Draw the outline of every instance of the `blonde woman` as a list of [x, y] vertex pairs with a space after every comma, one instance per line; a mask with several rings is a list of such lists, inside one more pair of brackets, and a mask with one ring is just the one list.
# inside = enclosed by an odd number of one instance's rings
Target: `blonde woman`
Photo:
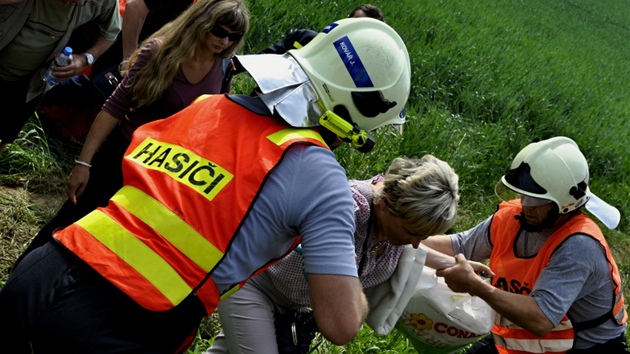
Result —
[[147, 38], [123, 65], [128, 68], [121, 83], [100, 111], [90, 129], [85, 143], [67, 182], [67, 194], [69, 198], [56, 215], [38, 234], [27, 250], [20, 258], [52, 237], [54, 229], [66, 226], [79, 219], [97, 207], [106, 205], [109, 199], [122, 185], [121, 159], [135, 129], [144, 123], [165, 118], [181, 110], [202, 94], [221, 93], [225, 69], [230, 59], [242, 46], [249, 27], [249, 14], [243, 0], [198, 0], [178, 17]]

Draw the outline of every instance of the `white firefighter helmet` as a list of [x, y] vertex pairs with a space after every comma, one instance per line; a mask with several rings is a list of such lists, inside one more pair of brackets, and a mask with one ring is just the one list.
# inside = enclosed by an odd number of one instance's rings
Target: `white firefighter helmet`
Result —
[[352, 18], [339, 20], [329, 25], [305, 46], [288, 52], [296, 60], [307, 75], [320, 99], [323, 110], [332, 112], [368, 132], [387, 124], [400, 125], [405, 122], [404, 108], [410, 92], [410, 66], [409, 57], [405, 44], [397, 33], [388, 24], [371, 18]]
[[557, 205], [560, 214], [566, 214], [581, 207], [587, 203], [591, 195], [588, 185], [589, 174], [588, 163], [575, 142], [569, 138], [560, 136], [530, 144], [520, 151], [514, 159], [507, 174], [501, 178], [501, 184], [513, 191], [523, 196], [552, 201]]

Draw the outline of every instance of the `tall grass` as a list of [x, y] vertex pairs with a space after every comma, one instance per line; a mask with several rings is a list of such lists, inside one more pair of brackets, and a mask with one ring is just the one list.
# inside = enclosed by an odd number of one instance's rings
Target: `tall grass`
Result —
[[62, 140], [52, 139], [43, 127], [45, 125], [39, 120], [39, 115], [35, 114], [22, 130], [14, 143], [8, 145], [0, 155], [0, 184], [8, 186], [14, 186], [18, 185], [27, 186], [40, 192], [57, 191], [64, 182], [69, 171], [78, 153], [78, 146], [66, 143]]
[[[569, 136], [577, 142], [589, 160], [592, 190], [619, 208], [624, 216], [619, 230], [626, 232], [630, 222], [629, 183], [630, 161], [625, 149], [630, 129], [630, 122], [627, 118], [630, 112], [630, 66], [626, 65], [630, 55], [628, 45], [630, 4], [608, 0], [596, 3], [585, 1], [534, 2], [485, 0], [470, 2], [447, 0], [424, 2], [408, 0], [394, 2], [372, 1], [384, 11], [388, 23], [397, 30], [408, 46], [412, 65], [412, 91], [408, 104], [410, 119], [403, 138], [385, 147], [381, 138], [376, 150], [365, 157], [344, 148], [337, 153], [353, 179], [383, 170], [393, 156], [431, 153], [450, 162], [461, 176], [463, 208], [486, 214], [497, 200], [492, 198], [494, 185], [514, 156], [527, 143], [559, 135]], [[358, 3], [350, 1], [249, 0], [248, 6], [252, 14], [252, 24], [245, 52], [255, 52], [280, 39], [292, 30], [300, 28], [321, 29], [333, 19], [344, 17]]]
[[[582, 0], [532, 1], [484, 0], [468, 1], [445, 0], [427, 1], [410, 0], [388, 1], [376, 0], [372, 2], [384, 11], [387, 22], [398, 31], [407, 44], [412, 66], [412, 91], [407, 107], [409, 118], [402, 138], [385, 129], [376, 132], [377, 146], [369, 155], [361, 154], [346, 146], [335, 151], [351, 178], [363, 178], [383, 171], [396, 155], [419, 156], [429, 153], [449, 162], [460, 176], [461, 198], [460, 216], [452, 231], [459, 231], [472, 226], [491, 214], [497, 201], [492, 189], [517, 152], [530, 142], [560, 135], [571, 137], [579, 144], [590, 164], [591, 190], [621, 210], [621, 225], [614, 231], [604, 229], [623, 275], [626, 299], [630, 299], [627, 283], [630, 278], [630, 157], [626, 151], [630, 133], [630, 45], [630, 3], [626, 1], [604, 0], [597, 2]], [[252, 16], [251, 30], [244, 49], [244, 53], [252, 53], [280, 40], [291, 31], [300, 28], [320, 29], [333, 20], [344, 17], [357, 5], [356, 1], [248, 0], [248, 6]], [[49, 151], [50, 143], [32, 144], [32, 139], [24, 135], [17, 148], [0, 156], [0, 172], [3, 184], [18, 171], [31, 170], [55, 174], [63, 164], [64, 153]], [[393, 334], [385, 338], [375, 337], [366, 327], [359, 338], [345, 347], [335, 347], [323, 342], [318, 347], [317, 352], [356, 353], [393, 350], [398, 352], [413, 351], [403, 338]], [[249, 83], [237, 81], [235, 91], [248, 93]], [[22, 155], [41, 154], [47, 158], [23, 159]], [[198, 343], [203, 343], [209, 338], [200, 338]]]

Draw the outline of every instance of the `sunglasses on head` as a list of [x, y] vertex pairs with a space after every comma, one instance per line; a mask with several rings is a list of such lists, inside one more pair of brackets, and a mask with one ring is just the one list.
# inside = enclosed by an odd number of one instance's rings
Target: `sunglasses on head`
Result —
[[227, 37], [230, 42], [238, 41], [243, 35], [243, 33], [241, 32], [235, 33], [231, 33], [218, 24], [215, 24], [211, 30], [210, 31], [211, 34], [220, 39], [226, 38]]

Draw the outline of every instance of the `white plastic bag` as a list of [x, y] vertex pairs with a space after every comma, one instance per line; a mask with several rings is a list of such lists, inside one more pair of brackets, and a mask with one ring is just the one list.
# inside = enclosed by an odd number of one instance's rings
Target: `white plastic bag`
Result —
[[443, 354], [450, 353], [455, 353], [467, 345], [488, 334], [494, 323], [495, 311], [480, 298], [464, 293], [457, 293], [450, 290], [442, 278], [435, 275], [435, 270], [424, 267], [419, 281], [401, 316], [395, 327], [407, 337], [419, 353]]
[[412, 295], [420, 278], [427, 254], [427, 249], [421, 246], [415, 249], [410, 245], [406, 245], [398, 261], [397, 267], [393, 275], [386, 281], [378, 285], [364, 290], [367, 297], [370, 308], [366, 322], [375, 332], [381, 335], [386, 335], [393, 329]]

